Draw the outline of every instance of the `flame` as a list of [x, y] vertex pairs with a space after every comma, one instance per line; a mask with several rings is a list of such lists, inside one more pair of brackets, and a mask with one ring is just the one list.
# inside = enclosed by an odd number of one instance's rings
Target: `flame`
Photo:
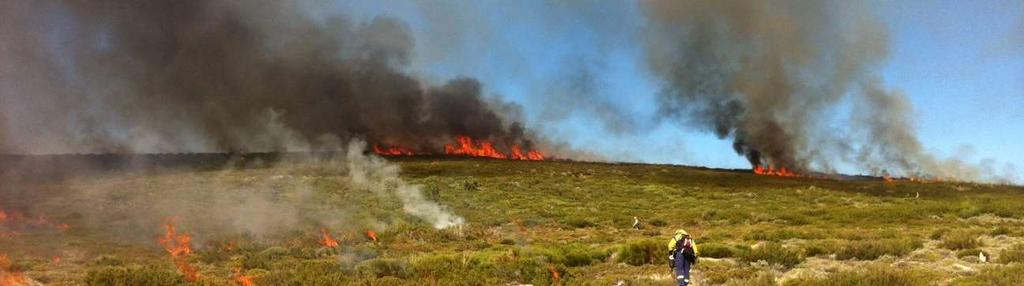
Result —
[[337, 240], [332, 237], [326, 228], [322, 228], [321, 230], [322, 236], [321, 243], [326, 247], [328, 247], [333, 248], [338, 246], [339, 245]]
[[[0, 224], [10, 227], [17, 228], [25, 228], [29, 227], [40, 228], [52, 228], [62, 232], [67, 231], [71, 227], [65, 223], [55, 223], [48, 220], [43, 216], [31, 217], [27, 216], [20, 212], [16, 211], [7, 212], [0, 208]], [[18, 235], [21, 233], [15, 232], [8, 233], [0, 233], [0, 237]]]
[[0, 286], [18, 286], [29, 285], [29, 280], [23, 273], [15, 271], [9, 271], [11, 263], [8, 257], [4, 254], [0, 254]]
[[467, 136], [456, 136], [457, 144], [445, 144], [445, 153], [449, 155], [461, 155], [477, 157], [485, 157], [501, 159], [530, 160], [544, 160], [544, 154], [538, 151], [534, 150], [524, 153], [522, 149], [519, 145], [511, 145], [512, 153], [508, 154], [503, 153], [494, 148], [494, 144], [487, 140], [474, 140]]
[[379, 155], [394, 155], [392, 156], [400, 155], [404, 155], [409, 156], [417, 154], [409, 149], [401, 147], [381, 147], [378, 145], [373, 145], [373, 152]]
[[158, 242], [170, 255], [172, 260], [176, 266], [182, 273], [187, 281], [192, 282], [198, 280], [199, 276], [197, 269], [188, 263], [186, 255], [191, 254], [192, 250], [190, 244], [192, 237], [186, 233], [177, 234], [175, 228], [173, 219], [168, 219], [168, 222], [164, 224], [165, 230], [165, 236], [158, 238]]
[[367, 229], [365, 232], [368, 237], [372, 239], [373, 242], [378, 242], [378, 238], [376, 232], [373, 232], [375, 231]]
[[753, 170], [754, 173], [760, 175], [772, 176], [791, 177], [798, 177], [801, 176], [797, 174], [784, 167], [777, 169], [770, 166], [766, 168], [762, 166], [756, 166]]
[[[499, 159], [530, 160], [536, 161], [545, 160], [545, 156], [542, 152], [535, 150], [524, 151], [522, 147], [514, 144], [509, 147], [511, 153], [505, 153], [497, 149], [492, 141], [484, 140], [475, 140], [468, 136], [455, 136], [456, 144], [445, 144], [445, 155], [453, 155], [494, 158]], [[417, 152], [413, 149], [399, 146], [388, 147], [375, 144], [372, 151], [376, 154], [387, 156], [408, 156], [428, 154], [430, 153]]]
[[548, 269], [551, 274], [552, 278], [553, 284], [558, 283], [560, 280], [560, 274], [554, 266], [555, 265], [549, 265]]
[[243, 275], [240, 268], [234, 268], [233, 271], [234, 273], [232, 277], [235, 282], [242, 286], [252, 286], [255, 284], [254, 283], [251, 276], [247, 275]]

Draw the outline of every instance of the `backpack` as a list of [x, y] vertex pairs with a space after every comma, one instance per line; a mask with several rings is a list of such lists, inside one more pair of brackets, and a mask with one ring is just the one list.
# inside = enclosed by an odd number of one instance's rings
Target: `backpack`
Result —
[[684, 238], [676, 242], [676, 247], [677, 253], [682, 254], [682, 258], [687, 260], [694, 264], [697, 262], [697, 258], [694, 249], [692, 245], [692, 240], [688, 238]]

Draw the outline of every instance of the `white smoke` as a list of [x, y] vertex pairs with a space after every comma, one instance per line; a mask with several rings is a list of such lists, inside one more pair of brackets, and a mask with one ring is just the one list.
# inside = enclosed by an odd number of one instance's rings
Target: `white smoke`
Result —
[[437, 229], [441, 229], [464, 224], [464, 219], [452, 213], [444, 206], [432, 201], [425, 197], [419, 185], [413, 185], [406, 182], [399, 177], [400, 169], [397, 165], [391, 163], [377, 156], [365, 154], [366, 143], [359, 140], [353, 140], [349, 144], [346, 157], [350, 179], [355, 187], [371, 190], [381, 196], [394, 195], [399, 199], [403, 206], [403, 210], [407, 213], [430, 223]]

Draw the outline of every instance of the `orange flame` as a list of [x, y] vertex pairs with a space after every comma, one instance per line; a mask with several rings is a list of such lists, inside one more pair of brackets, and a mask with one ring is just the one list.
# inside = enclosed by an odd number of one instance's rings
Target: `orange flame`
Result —
[[560, 274], [557, 270], [553, 265], [549, 265], [548, 269], [551, 274], [553, 283], [558, 283], [560, 280]]
[[[494, 158], [499, 159], [529, 160], [537, 161], [545, 160], [545, 154], [536, 150], [524, 151], [522, 147], [514, 144], [510, 146], [511, 153], [504, 153], [498, 150], [493, 142], [486, 140], [475, 140], [467, 136], [456, 136], [455, 140], [456, 144], [445, 144], [445, 154], [449, 155], [453, 155]], [[426, 154], [428, 153], [417, 152], [412, 149], [398, 146], [393, 147], [389, 147], [378, 145], [374, 145], [372, 150], [375, 154], [387, 156], [408, 156]]]
[[378, 242], [378, 238], [376, 232], [372, 231], [374, 230], [366, 230], [366, 235], [370, 238], [371, 238], [373, 242]]
[[240, 268], [234, 268], [233, 270], [234, 274], [233, 275], [233, 279], [238, 285], [245, 286], [252, 286], [255, 284], [254, 283], [251, 276], [247, 275], [243, 275]]
[[479, 157], [485, 157], [501, 159], [532, 160], [544, 160], [544, 154], [538, 151], [534, 150], [524, 153], [522, 149], [519, 145], [511, 145], [512, 153], [508, 154], [503, 153], [494, 148], [494, 144], [487, 140], [474, 140], [467, 136], [456, 136], [456, 140], [458, 144], [445, 144], [445, 153], [449, 155], [461, 155]]
[[4, 254], [0, 254], [0, 286], [19, 286], [28, 285], [28, 279], [23, 273], [15, 271], [9, 271], [11, 263], [7, 256]]
[[324, 246], [333, 248], [338, 246], [339, 244], [337, 240], [332, 237], [326, 228], [322, 228], [321, 230], [322, 236], [321, 242]]
[[784, 167], [778, 168], [780, 169], [775, 169], [770, 166], [766, 168], [762, 166], [756, 166], [753, 170], [754, 173], [760, 175], [772, 176], [791, 177], [797, 177], [801, 176], [797, 174]]
[[401, 147], [381, 147], [378, 145], [373, 145], [373, 152], [379, 155], [404, 155], [408, 156], [415, 155], [415, 152], [409, 149]]
[[[26, 227], [45, 228], [52, 228], [62, 232], [67, 230], [71, 227], [65, 223], [55, 223], [48, 220], [44, 216], [29, 217], [18, 211], [7, 212], [0, 208], [0, 224], [22, 228]], [[12, 232], [11, 234], [16, 235], [20, 233]], [[1, 237], [4, 233], [0, 233]]]
[[165, 236], [158, 238], [158, 242], [170, 255], [172, 260], [188, 282], [193, 282], [199, 279], [199, 275], [197, 269], [188, 263], [186, 255], [191, 254], [192, 250], [190, 244], [192, 237], [186, 233], [177, 234], [174, 224], [173, 219], [168, 219], [168, 222], [164, 224], [165, 230]]

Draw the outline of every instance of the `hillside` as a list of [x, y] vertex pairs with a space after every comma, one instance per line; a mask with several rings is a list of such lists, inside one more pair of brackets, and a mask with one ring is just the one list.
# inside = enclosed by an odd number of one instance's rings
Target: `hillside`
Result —
[[[515, 161], [453, 158], [392, 158], [369, 178], [401, 168], [401, 180], [368, 185], [352, 174], [355, 165], [339, 161], [308, 161], [196, 170], [181, 167], [72, 176], [55, 181], [25, 183], [4, 196], [7, 220], [0, 219], [1, 278], [28, 285], [35, 282], [58, 285], [186, 285], [185, 270], [196, 270], [198, 285], [253, 285], [491, 285], [522, 284], [674, 285], [665, 260], [664, 243], [675, 229], [684, 228], [694, 235], [703, 255], [696, 269], [697, 285], [1010, 285], [1024, 278], [1024, 188], [960, 183], [771, 177], [736, 171], [661, 165]], [[420, 216], [410, 215], [407, 184], [466, 223], [437, 230]], [[642, 230], [631, 229], [634, 215], [642, 220]], [[978, 261], [982, 251], [990, 262]]]

